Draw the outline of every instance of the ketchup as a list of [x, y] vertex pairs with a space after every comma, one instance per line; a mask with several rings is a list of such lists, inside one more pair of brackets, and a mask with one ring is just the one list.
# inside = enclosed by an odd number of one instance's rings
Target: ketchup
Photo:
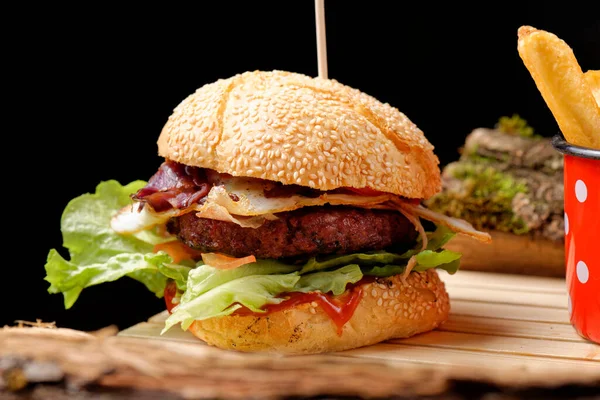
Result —
[[319, 292], [307, 292], [309, 293], [296, 292], [281, 294], [288, 298], [279, 304], [269, 304], [263, 307], [264, 313], [258, 313], [251, 311], [244, 307], [235, 311], [234, 315], [246, 315], [263, 316], [275, 312], [284, 310], [302, 304], [316, 302], [328, 315], [337, 327], [338, 336], [342, 334], [343, 327], [351, 318], [360, 302], [362, 295], [362, 290], [359, 285], [353, 288], [348, 290], [342, 295], [335, 297]]
[[[371, 277], [365, 277], [354, 286], [347, 289], [345, 293], [339, 296], [334, 296], [319, 292], [294, 292], [281, 294], [281, 297], [286, 297], [286, 300], [278, 304], [268, 304], [263, 307], [264, 313], [254, 312], [245, 307], [236, 310], [233, 314], [243, 316], [251, 315], [259, 317], [307, 303], [316, 302], [331, 319], [337, 327], [337, 334], [341, 335], [344, 326], [352, 317], [362, 297], [362, 291], [361, 284], [375, 280]], [[171, 302], [177, 293], [177, 287], [174, 281], [169, 281], [165, 289], [164, 296], [167, 309], [169, 313], [175, 305]]]
[[174, 280], [169, 280], [165, 288], [164, 293], [164, 297], [167, 310], [170, 314], [172, 309], [174, 308], [175, 304], [172, 302], [177, 293], [177, 286]]

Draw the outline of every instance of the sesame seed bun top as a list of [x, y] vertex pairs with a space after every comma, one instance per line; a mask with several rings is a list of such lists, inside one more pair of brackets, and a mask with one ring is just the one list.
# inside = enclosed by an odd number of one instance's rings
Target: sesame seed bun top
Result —
[[165, 125], [158, 140], [158, 155], [187, 165], [207, 168], [237, 176], [252, 177], [326, 190], [343, 187], [368, 188], [412, 198], [428, 198], [440, 190], [439, 160], [433, 152], [433, 147], [419, 128], [397, 109], [355, 89], [331, 79], [314, 78], [300, 74], [281, 71], [256, 71], [239, 74], [201, 87], [177, 106]]

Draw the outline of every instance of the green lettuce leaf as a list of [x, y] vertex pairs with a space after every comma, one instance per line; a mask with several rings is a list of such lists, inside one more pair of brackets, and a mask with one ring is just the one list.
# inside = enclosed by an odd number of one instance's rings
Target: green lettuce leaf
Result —
[[[455, 259], [455, 260], [435, 266], [435, 268], [440, 269], [442, 269], [452, 275], [456, 273], [459, 269], [460, 265], [460, 259]], [[421, 265], [417, 265], [414, 269], [415, 271], [420, 272], [421, 272], [434, 267], [429, 267]]]
[[[385, 277], [403, 273], [410, 257], [415, 256], [417, 263], [413, 271], [424, 271], [431, 268], [440, 268], [454, 274], [458, 268], [461, 254], [440, 248], [455, 235], [448, 228], [440, 226], [433, 232], [427, 233], [428, 239], [427, 249], [421, 251], [422, 244], [419, 240], [414, 248], [402, 254], [380, 251], [310, 259], [303, 265], [289, 265], [273, 260], [260, 259], [255, 262], [230, 270], [222, 270], [200, 263], [195, 269], [185, 270], [188, 276], [179, 275], [179, 271], [166, 271], [168, 266], [158, 267], [165, 269], [164, 273], [173, 279], [178, 280], [178, 288], [183, 289], [179, 282], [187, 281], [187, 285], [178, 305], [174, 309], [163, 332], [182, 321], [182, 328], [186, 330], [193, 321], [227, 315], [244, 306], [252, 311], [260, 312], [263, 305], [283, 301], [281, 295], [286, 292], [306, 292], [317, 291], [339, 295], [345, 291], [348, 284], [356, 283], [365, 275]], [[288, 277], [290, 285], [283, 284], [282, 277]]]
[[[406, 265], [411, 256], [421, 253], [422, 242], [419, 238], [413, 248], [402, 254], [393, 253], [385, 251], [377, 251], [362, 253], [357, 253], [339, 256], [334, 256], [318, 259], [314, 257], [308, 260], [301, 268], [300, 274], [305, 274], [311, 272], [335, 268], [355, 263], [363, 267], [367, 266], [396, 265]], [[455, 236], [455, 233], [445, 226], [439, 225], [434, 232], [427, 232], [428, 244], [425, 250], [435, 251], [440, 249], [451, 239]]]
[[[456, 273], [459, 268], [460, 264], [461, 253], [440, 248], [447, 243], [455, 234], [446, 227], [440, 226], [432, 233], [428, 233], [428, 244], [426, 249], [422, 251], [415, 249], [409, 251], [403, 254], [403, 257], [407, 255], [409, 259], [413, 254], [418, 262], [412, 271], [422, 272], [431, 268], [437, 268], [445, 270], [451, 274]], [[375, 266], [361, 269], [365, 275], [381, 277], [385, 277], [405, 273], [407, 260], [402, 264], [388, 264]], [[419, 249], [422, 244], [418, 243]]]
[[222, 270], [206, 265], [200, 265], [189, 272], [187, 288], [181, 300], [182, 303], [188, 302], [210, 290], [233, 280], [249, 276], [262, 275], [287, 274], [298, 270], [299, 267], [282, 263], [269, 259], [261, 259], [256, 262], [247, 264], [234, 269]]
[[[439, 224], [434, 232], [427, 232], [428, 244], [425, 250], [430, 250], [434, 251], [440, 249], [453, 238], [457, 234], [449, 228]], [[418, 245], [419, 250], [422, 242], [419, 238]]]
[[312, 273], [302, 276], [293, 290], [299, 292], [304, 292], [319, 291], [323, 293], [331, 293], [334, 295], [340, 295], [345, 291], [347, 285], [358, 282], [363, 276], [360, 266], [357, 264], [352, 264], [330, 271], [324, 271]]
[[155, 244], [170, 240], [149, 230], [135, 235], [120, 235], [111, 229], [110, 220], [117, 211], [131, 203], [130, 195], [144, 186], [146, 182], [137, 180], [122, 187], [117, 181], [111, 180], [99, 184], [93, 194], [84, 194], [70, 201], [67, 205], [61, 217], [61, 229], [63, 237], [63, 245], [69, 252], [69, 260], [64, 259], [56, 249], [50, 249], [45, 266], [46, 279], [51, 285], [48, 290], [51, 293], [63, 293], [65, 300], [65, 307], [70, 308], [77, 299], [83, 288], [105, 282], [113, 281], [124, 276], [128, 276], [141, 282], [151, 291], [160, 297], [166, 283], [166, 277], [158, 271], [158, 265], [172, 261], [166, 253], [153, 254], [153, 249]]
[[51, 284], [48, 290], [51, 294], [65, 292], [65, 307], [70, 308], [83, 288], [93, 286], [101, 283], [113, 281], [124, 276], [129, 276], [145, 284], [147, 288], [158, 296], [162, 295], [166, 282], [166, 277], [158, 272], [158, 265], [172, 261], [166, 253], [149, 254], [145, 255], [138, 253], [125, 253], [114, 256], [101, 263], [90, 264], [86, 265], [76, 264], [66, 260], [55, 250], [51, 250], [47, 259], [46, 268], [47, 275], [45, 279]]
[[162, 255], [167, 257], [163, 259], [154, 258], [152, 254], [146, 254], [145, 257], [158, 262], [157, 264], [152, 263], [146, 268], [139, 268], [125, 275], [132, 278], [145, 285], [148, 290], [152, 292], [155, 296], [159, 298], [163, 297], [167, 281], [167, 277], [160, 272], [157, 268], [163, 264], [163, 262], [171, 262], [171, 257], [165, 254]]
[[[460, 264], [460, 253], [452, 252], [448, 250], [444, 250], [438, 253], [434, 253], [441, 255], [438, 257], [430, 257], [426, 256], [425, 259], [426, 264], [417, 264], [412, 271], [422, 272], [432, 268], [436, 268], [446, 270], [449, 274], [453, 274], [458, 271]], [[385, 277], [396, 275], [404, 273], [406, 269], [406, 265], [381, 265], [383, 266], [378, 266], [363, 268], [362, 269], [363, 274], [368, 276]], [[440, 263], [438, 264], [434, 263], [436, 259]], [[453, 254], [443, 254], [447, 252]], [[455, 257], [458, 253], [458, 258]], [[419, 258], [417, 254], [417, 261]]]
[[430, 250], [425, 250], [418, 253], [415, 257], [417, 261], [417, 266], [428, 268], [433, 268], [445, 264], [459, 260], [461, 257], [461, 253], [456, 252], [448, 250], [443, 250], [438, 252]]
[[[63, 238], [63, 246], [69, 250], [71, 261], [77, 264], [84, 264], [101, 263], [109, 258], [122, 253], [148, 253], [152, 252], [154, 244], [131, 235], [119, 235], [110, 228], [110, 221], [113, 215], [120, 209], [131, 203], [130, 195], [143, 187], [147, 183], [143, 181], [135, 181], [123, 187], [115, 180], [99, 183], [94, 194], [84, 194], [70, 201], [63, 212], [61, 219], [61, 230]], [[155, 239], [160, 240], [160, 236], [148, 234]]]
[[227, 315], [242, 307], [254, 312], [263, 312], [264, 305], [280, 303], [285, 300], [284, 293], [317, 291], [338, 295], [343, 293], [348, 285], [358, 282], [364, 275], [389, 276], [403, 273], [410, 258], [415, 255], [417, 262], [414, 271], [423, 271], [430, 268], [441, 268], [453, 273], [458, 269], [460, 254], [440, 248], [455, 234], [443, 225], [428, 234], [428, 247], [421, 252], [422, 243], [418, 240], [414, 247], [402, 254], [377, 251], [310, 259], [303, 265], [293, 265], [274, 260], [261, 259], [234, 269], [221, 270], [202, 263], [184, 262], [175, 264], [166, 252], [153, 253], [155, 245], [173, 239], [148, 230], [131, 235], [119, 235], [110, 228], [110, 220], [117, 211], [131, 202], [130, 196], [146, 184], [142, 181], [136, 181], [122, 187], [116, 180], [99, 183], [94, 194], [85, 194], [74, 199], [67, 205], [61, 219], [64, 247], [69, 251], [69, 259], [63, 258], [55, 248], [50, 250], [45, 267], [50, 293], [63, 293], [66, 309], [72, 306], [84, 288], [128, 276], [142, 283], [157, 296], [162, 296], [168, 279], [174, 280], [182, 294], [179, 302], [168, 319], [165, 330], [180, 322], [185, 330], [193, 321]]
[[309, 260], [302, 267], [299, 274], [306, 274], [311, 272], [325, 270], [339, 267], [351, 264], [358, 264], [363, 266], [392, 263], [397, 263], [406, 262], [410, 256], [407, 257], [399, 254], [382, 251], [373, 251], [375, 252], [361, 253], [357, 253], [339, 256], [331, 256], [318, 260], [314, 257]]
[[186, 289], [189, 272], [193, 269], [192, 268], [184, 265], [169, 263], [166, 263], [158, 265], [158, 271], [163, 275], [170, 279], [174, 280], [176, 284], [178, 289], [182, 291]]
[[[172, 314], [167, 318], [163, 333], [177, 323], [181, 323], [182, 329], [187, 330], [194, 320], [200, 320], [213, 317], [229, 315], [242, 306], [246, 307], [253, 312], [264, 312], [261, 308], [267, 304], [278, 304], [286, 299], [281, 297], [275, 297], [280, 293], [292, 291], [300, 278], [297, 272], [291, 274], [257, 275], [244, 276], [227, 282], [204, 292], [192, 299], [184, 301], [183, 297], [178, 305], [172, 310]], [[188, 277], [188, 288], [201, 284], [195, 279], [202, 279], [201, 275], [197, 276], [191, 273]]]

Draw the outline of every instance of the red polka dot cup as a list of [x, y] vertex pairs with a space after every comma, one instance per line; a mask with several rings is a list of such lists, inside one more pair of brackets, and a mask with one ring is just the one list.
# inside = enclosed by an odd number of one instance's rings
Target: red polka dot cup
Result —
[[564, 208], [566, 272], [566, 280], [568, 292], [568, 305], [571, 323], [580, 335], [596, 343], [600, 343], [600, 150], [596, 150], [573, 145], [567, 142], [560, 136], [554, 136], [553, 141], [554, 148], [564, 154]]

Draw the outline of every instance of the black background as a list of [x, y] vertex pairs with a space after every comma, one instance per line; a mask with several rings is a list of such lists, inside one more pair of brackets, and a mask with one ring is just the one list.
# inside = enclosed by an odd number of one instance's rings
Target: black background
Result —
[[[4, 76], [3, 150], [4, 158], [3, 210], [6, 216], [3, 247], [1, 324], [12, 324], [15, 319], [54, 321], [60, 326], [89, 330], [113, 324], [125, 328], [163, 310], [163, 303], [135, 281], [127, 279], [86, 289], [72, 309], [64, 311], [61, 295], [48, 295], [44, 264], [49, 248], [62, 248], [59, 223], [62, 210], [69, 200], [91, 190], [102, 180], [115, 179], [125, 183], [135, 179], [149, 179], [162, 160], [157, 156], [156, 139], [173, 108], [185, 97], [204, 84], [245, 71], [281, 69], [317, 76], [316, 44], [313, 0], [258, 2], [196, 2], [194, 8], [184, 4], [130, 9], [99, 7], [26, 7], [3, 12], [6, 45], [3, 52]], [[483, 2], [461, 5], [456, 2], [402, 2], [326, 0], [326, 18], [329, 76], [398, 107], [426, 133], [443, 165], [457, 157], [457, 149], [471, 129], [482, 126], [492, 127], [501, 115], [521, 114], [541, 135], [552, 136], [559, 129], [517, 53], [517, 28], [526, 24], [555, 33], [572, 46], [583, 70], [600, 68], [600, 18], [589, 2], [531, 3]]]

